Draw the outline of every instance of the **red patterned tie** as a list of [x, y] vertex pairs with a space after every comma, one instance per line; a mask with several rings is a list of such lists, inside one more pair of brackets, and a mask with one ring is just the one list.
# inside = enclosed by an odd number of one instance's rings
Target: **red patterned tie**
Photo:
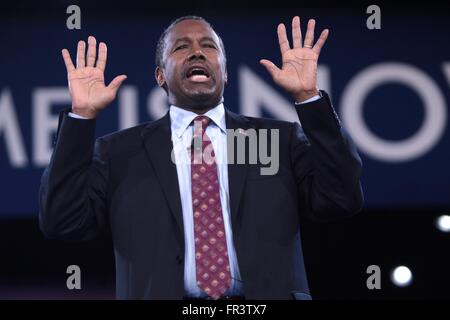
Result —
[[210, 122], [209, 118], [205, 116], [197, 116], [194, 120], [194, 129], [193, 142], [194, 146], [191, 153], [191, 173], [194, 226], [196, 269], [197, 285], [207, 294], [214, 299], [218, 299], [227, 291], [231, 284], [231, 278], [226, 239], [220, 197], [217, 169], [213, 147], [209, 138], [205, 133], [206, 129]]

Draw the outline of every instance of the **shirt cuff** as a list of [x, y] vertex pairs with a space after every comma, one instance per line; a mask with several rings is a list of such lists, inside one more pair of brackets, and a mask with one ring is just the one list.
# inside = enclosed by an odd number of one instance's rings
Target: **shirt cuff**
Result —
[[295, 105], [299, 105], [309, 103], [317, 100], [321, 98], [321, 96], [320, 95], [316, 95], [302, 102], [297, 102], [296, 100]]
[[89, 118], [84, 117], [71, 112], [69, 112], [68, 115], [70, 117], [78, 119], [83, 119], [88, 120]]

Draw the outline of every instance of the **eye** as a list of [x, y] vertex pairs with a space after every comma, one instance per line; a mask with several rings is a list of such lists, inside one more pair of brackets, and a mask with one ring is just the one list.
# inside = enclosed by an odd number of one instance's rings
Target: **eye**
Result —
[[175, 51], [187, 48], [187, 45], [185, 44], [178, 46], [173, 50]]
[[205, 47], [210, 48], [211, 48], [215, 49], [217, 47], [213, 44], [206, 44]]

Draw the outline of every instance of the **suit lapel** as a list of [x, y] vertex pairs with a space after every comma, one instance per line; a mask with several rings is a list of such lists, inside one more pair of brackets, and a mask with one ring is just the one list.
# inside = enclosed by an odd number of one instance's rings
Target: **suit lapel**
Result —
[[[183, 220], [181, 203], [176, 166], [171, 160], [171, 154], [173, 146], [171, 138], [170, 117], [168, 112], [164, 117], [146, 126], [142, 133], [143, 142], [148, 157], [157, 177], [166, 198], [168, 205], [181, 232], [184, 232]], [[243, 164], [237, 164], [236, 161], [228, 164], [229, 189], [230, 199], [230, 206], [232, 221], [235, 221], [238, 215], [242, 192], [246, 182], [248, 167], [248, 160]], [[225, 109], [226, 125], [227, 129], [237, 130], [237, 135], [242, 134], [241, 129], [246, 130], [250, 128], [249, 121], [244, 117]], [[232, 143], [235, 156], [237, 151], [236, 143]], [[248, 148], [246, 148], [247, 158], [248, 159]]]
[[147, 155], [150, 161], [161, 186], [171, 211], [182, 234], [184, 233], [182, 211], [178, 180], [176, 166], [171, 159], [171, 155], [173, 147], [171, 135], [170, 120], [169, 112], [164, 117], [146, 126], [142, 133], [143, 140]]
[[[228, 148], [233, 147], [235, 158], [232, 163], [228, 164], [229, 189], [230, 199], [230, 207], [232, 220], [233, 222], [237, 220], [239, 209], [239, 205], [247, 177], [248, 165], [248, 147], [246, 147], [246, 153], [247, 159], [244, 164], [237, 164], [236, 158], [237, 150], [237, 144], [228, 142]], [[243, 131], [250, 128], [249, 121], [244, 117], [226, 109], [226, 125], [227, 129], [237, 130], [235, 135], [241, 135]], [[228, 132], [226, 137], [230, 137], [229, 132]], [[229, 150], [227, 154], [231, 154]]]

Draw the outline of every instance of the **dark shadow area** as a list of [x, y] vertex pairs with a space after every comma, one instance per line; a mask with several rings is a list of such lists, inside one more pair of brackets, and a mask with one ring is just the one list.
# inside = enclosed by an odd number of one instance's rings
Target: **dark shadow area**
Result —
[[[320, 224], [303, 221], [302, 234], [305, 259], [310, 288], [314, 299], [446, 299], [450, 298], [448, 288], [450, 284], [450, 259], [447, 253], [450, 242], [450, 234], [439, 231], [435, 226], [435, 218], [446, 211], [437, 209], [366, 211], [348, 220], [326, 224]], [[83, 243], [46, 240], [40, 232], [37, 221], [34, 219], [0, 220], [0, 233], [5, 241], [1, 242], [2, 262], [0, 269], [0, 298], [7, 299], [114, 299], [114, 260], [112, 246], [108, 233], [95, 240]], [[406, 265], [411, 269], [413, 280], [410, 286], [401, 288], [394, 285], [390, 278], [392, 269], [400, 265]], [[82, 290], [68, 290], [66, 286], [66, 270], [69, 265], [77, 265], [81, 267], [82, 281]], [[366, 281], [370, 275], [365, 272], [369, 265], [378, 265], [381, 270], [381, 290], [367, 290]]]

